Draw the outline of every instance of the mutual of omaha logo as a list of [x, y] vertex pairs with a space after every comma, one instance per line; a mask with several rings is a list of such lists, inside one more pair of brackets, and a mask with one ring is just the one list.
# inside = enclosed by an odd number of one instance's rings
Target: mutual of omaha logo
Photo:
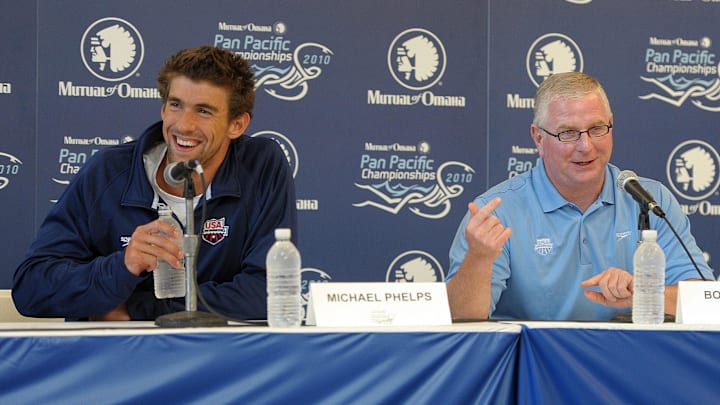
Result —
[[274, 140], [281, 148], [291, 168], [294, 179], [297, 175], [298, 171], [298, 153], [296, 147], [288, 137], [278, 132], [266, 130], [267, 131], [260, 131], [251, 135], [251, 137], [262, 137]]
[[225, 225], [225, 217], [218, 219], [210, 219], [206, 220], [203, 226], [202, 233], [202, 239], [211, 245], [215, 245], [222, 241], [227, 235], [228, 237], [229, 226]]
[[81, 54], [84, 65], [93, 75], [103, 80], [114, 82], [123, 80], [134, 74], [140, 68], [144, 55], [144, 47], [142, 38], [136, 28], [126, 20], [114, 17], [108, 17], [96, 21], [86, 29], [81, 41]]
[[444, 282], [444, 272], [438, 260], [428, 253], [420, 250], [412, 250], [403, 253], [396, 257], [387, 269], [386, 278], [386, 282]]
[[536, 240], [536, 243], [534, 247], [534, 251], [540, 255], [545, 256], [552, 252], [553, 246], [553, 245], [549, 238], [542, 238]]
[[526, 66], [528, 74], [532, 82], [537, 86], [548, 77], [553, 74], [575, 71], [583, 72], [584, 66], [583, 56], [579, 47], [574, 40], [564, 34], [556, 33], [548, 33], [536, 39], [529, 48], [526, 58]]
[[440, 81], [444, 73], [446, 65], [446, 55], [444, 46], [435, 34], [427, 30], [419, 28], [412, 28], [402, 32], [395, 37], [388, 50], [388, 67], [394, 79], [405, 88], [412, 90], [424, 90], [430, 88]]
[[704, 199], [716, 192], [720, 183], [718, 172], [720, 165], [720, 157], [716, 149], [706, 142], [698, 140], [688, 140], [678, 145], [671, 153], [667, 163], [667, 177], [673, 190], [685, 199], [694, 201]]

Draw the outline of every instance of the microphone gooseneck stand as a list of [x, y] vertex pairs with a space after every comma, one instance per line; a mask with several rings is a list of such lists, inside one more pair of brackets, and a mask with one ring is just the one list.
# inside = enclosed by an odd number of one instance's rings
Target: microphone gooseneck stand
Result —
[[[700, 270], [691, 254], [664, 213], [660, 210], [661, 216], [654, 211], [658, 216], [664, 220], [674, 235], [676, 239], [680, 244], [691, 262], [700, 278], [704, 281], [708, 281]], [[637, 243], [639, 244], [642, 240], [642, 230], [650, 230], [649, 221], [649, 214], [650, 208], [647, 204], [641, 203], [640, 206], [641, 210], [638, 221], [638, 228], [640, 232], [640, 239]]]
[[199, 248], [199, 236], [195, 234], [194, 225], [193, 199], [195, 194], [192, 178], [192, 171], [186, 175], [184, 183], [184, 196], [186, 203], [186, 230], [183, 236], [182, 251], [183, 249], [185, 259], [186, 281], [185, 311], [162, 315], [155, 320], [156, 325], [162, 327], [202, 327], [227, 326], [227, 321], [223, 318], [214, 314], [197, 310], [197, 286], [196, 281], [197, 255]]
[[638, 228], [641, 235], [643, 230], [648, 230], [650, 229], [649, 218], [649, 210], [646, 204], [640, 204], [641, 209], [640, 212], [638, 222]]

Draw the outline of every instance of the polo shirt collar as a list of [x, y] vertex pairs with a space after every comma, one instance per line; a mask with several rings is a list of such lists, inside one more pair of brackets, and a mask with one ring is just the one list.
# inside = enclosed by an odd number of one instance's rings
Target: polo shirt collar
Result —
[[[551, 212], [566, 206], [574, 206], [570, 202], [565, 199], [558, 191], [552, 183], [547, 175], [544, 165], [544, 159], [540, 158], [538, 163], [532, 172], [532, 181], [533, 187], [540, 196], [539, 200], [544, 213]], [[615, 194], [612, 170], [612, 165], [608, 164], [606, 168], [605, 179], [601, 192], [596, 202], [600, 201], [603, 205], [614, 204], [614, 198]]]

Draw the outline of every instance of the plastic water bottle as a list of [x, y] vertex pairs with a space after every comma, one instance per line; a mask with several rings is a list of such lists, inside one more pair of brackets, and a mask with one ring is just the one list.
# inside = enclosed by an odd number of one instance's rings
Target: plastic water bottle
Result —
[[[156, 298], [161, 299], [169, 298], [184, 297], [186, 292], [186, 274], [184, 266], [180, 268], [174, 268], [167, 261], [158, 258], [156, 267], [153, 272], [154, 284], [154, 291]], [[168, 206], [160, 205], [158, 209], [159, 219], [173, 226], [177, 230], [179, 235], [182, 235], [182, 228], [178, 222], [172, 215], [172, 211]], [[174, 240], [179, 246], [183, 246], [181, 236]], [[160, 232], [160, 235], [168, 237], [170, 236]]]
[[637, 248], [633, 260], [634, 271], [633, 282], [633, 289], [632, 322], [639, 324], [661, 324], [664, 320], [665, 261], [665, 256], [663, 250], [656, 242], [657, 236], [657, 230], [642, 230], [642, 241]]
[[301, 323], [301, 277], [300, 273], [301, 263], [300, 253], [290, 239], [292, 229], [284, 228], [275, 229], [276, 242], [271, 247], [266, 257], [267, 280], [267, 312], [269, 327], [298, 327]]

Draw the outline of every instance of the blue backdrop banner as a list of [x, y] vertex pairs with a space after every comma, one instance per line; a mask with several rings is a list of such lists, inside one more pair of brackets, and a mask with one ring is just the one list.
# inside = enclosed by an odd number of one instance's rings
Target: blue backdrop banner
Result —
[[13, 272], [44, 216], [88, 158], [100, 149], [136, 139], [145, 127], [159, 119], [160, 102], [154, 79], [164, 59], [179, 49], [206, 44], [231, 49], [249, 59], [257, 78], [257, 107], [247, 135], [273, 138], [282, 146], [295, 175], [305, 293], [308, 283], [330, 281], [442, 281], [447, 273], [449, 244], [470, 200], [496, 183], [533, 168], [539, 157], [528, 132], [532, 114], [532, 98], [539, 83], [552, 73], [577, 69], [598, 77], [607, 89], [614, 112], [614, 164], [662, 182], [671, 189], [692, 221], [694, 234], [713, 266], [720, 253], [720, 162], [717, 121], [720, 110], [720, 3], [704, 1], [643, 0], [560, 0], [533, 2], [522, 0], [393, 1], [369, 0], [361, 2], [310, 0], [302, 2], [233, 0], [75, 1], [71, 3], [41, 0], [6, 4], [0, 46], [8, 62], [0, 66], [0, 102], [6, 117], [0, 140], [0, 202], [4, 267], [0, 268], [0, 288], [10, 288]]

